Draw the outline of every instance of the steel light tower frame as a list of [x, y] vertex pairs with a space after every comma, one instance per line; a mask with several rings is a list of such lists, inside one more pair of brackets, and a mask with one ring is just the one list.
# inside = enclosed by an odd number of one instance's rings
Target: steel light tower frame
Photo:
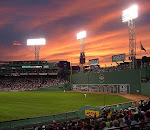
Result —
[[[83, 54], [84, 54], [85, 57], [85, 51], [84, 38], [81, 38], [80, 41], [80, 55]], [[79, 63], [81, 64], [81, 68], [80, 71], [83, 72], [83, 64]]]
[[30, 46], [31, 45], [35, 47], [34, 53], [35, 55], [35, 61], [39, 61], [39, 55], [40, 45], [45, 45], [46, 43], [46, 42], [45, 38], [41, 38], [37, 39], [27, 39], [27, 45]]
[[129, 60], [133, 61], [131, 62], [130, 63], [130, 69], [134, 69], [136, 64], [136, 41], [135, 28], [135, 24], [133, 20], [129, 20], [128, 22], [129, 32]]
[[129, 65], [130, 65], [130, 69], [134, 69], [136, 65], [136, 38], [135, 31], [135, 27], [134, 18], [135, 20], [138, 16], [138, 10], [137, 12], [138, 8], [137, 5], [134, 5], [127, 9], [122, 12], [122, 22], [128, 22], [129, 32], [129, 60], [131, 61]]
[[[81, 58], [81, 55], [82, 57], [83, 58], [85, 59], [85, 48], [84, 39], [86, 36], [86, 31], [81, 31], [83, 32], [79, 32], [77, 35], [77, 40], [80, 40], [80, 57]], [[81, 72], [83, 72], [83, 64], [85, 64], [85, 62], [81, 63], [81, 59], [80, 60], [80, 66], [81, 64], [80, 71]]]
[[39, 54], [40, 46], [39, 45], [35, 45], [35, 50], [34, 51], [35, 57], [35, 61], [39, 61]]

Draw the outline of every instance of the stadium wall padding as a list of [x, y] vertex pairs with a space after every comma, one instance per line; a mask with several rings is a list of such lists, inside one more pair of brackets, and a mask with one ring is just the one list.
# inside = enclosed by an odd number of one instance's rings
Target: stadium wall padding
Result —
[[[130, 86], [130, 93], [133, 94], [141, 94], [141, 71], [139, 70], [129, 70], [127, 71], [119, 71], [109, 72], [93, 73], [85, 73], [73, 74], [72, 77], [72, 84], [129, 84]], [[100, 81], [100, 75], [103, 75], [104, 77], [103, 82]], [[68, 77], [69, 79], [69, 76]]]
[[32, 90], [26, 90], [29, 91], [65, 91], [63, 90], [69, 91], [70, 89], [70, 83], [64, 83], [66, 84], [62, 84], [51, 86], [52, 87], [43, 88]]
[[149, 96], [150, 98], [150, 83], [141, 83], [141, 94], [145, 96]]
[[150, 79], [150, 66], [145, 66], [147, 67], [142, 68], [142, 73], [141, 74], [143, 78], [147, 78]]

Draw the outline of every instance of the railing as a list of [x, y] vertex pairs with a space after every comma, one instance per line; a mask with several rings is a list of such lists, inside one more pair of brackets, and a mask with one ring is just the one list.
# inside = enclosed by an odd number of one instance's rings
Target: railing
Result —
[[81, 113], [77, 111], [74, 111], [72, 112], [57, 114], [50, 115], [37, 117], [22, 119], [16, 120], [6, 121], [0, 122], [0, 129], [10, 129], [12, 128], [24, 126], [33, 124], [37, 124], [46, 122], [50, 122], [54, 120], [65, 120], [73, 118], [77, 118], [79, 116], [77, 115]]
[[[23, 119], [7, 121], [0, 122], [0, 129], [9, 129], [13, 128], [18, 127], [29, 125], [42, 123], [46, 122], [50, 122], [55, 120], [56, 121], [60, 120], [64, 120], [76, 118], [85, 118], [88, 116], [85, 116], [85, 110], [92, 110], [99, 111], [99, 114], [102, 114], [103, 111], [102, 110], [103, 107], [96, 106], [98, 107], [92, 106], [85, 106], [80, 109], [76, 111], [64, 113], [58, 114], [49, 115], [45, 116], [36, 117]], [[133, 106], [132, 102], [126, 102], [128, 103], [124, 103], [116, 104], [108, 106], [108, 108], [109, 108], [113, 111], [114, 111], [126, 108], [130, 106]]]

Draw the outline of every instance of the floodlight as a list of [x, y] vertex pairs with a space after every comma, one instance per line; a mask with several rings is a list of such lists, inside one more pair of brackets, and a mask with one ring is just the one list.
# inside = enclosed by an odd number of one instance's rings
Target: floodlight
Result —
[[27, 39], [27, 45], [31, 46], [29, 45], [34, 46], [35, 46], [35, 52], [34, 50], [35, 57], [35, 61], [38, 61], [39, 59], [39, 55], [40, 45], [45, 45], [46, 41], [45, 38], [41, 38], [37, 39]]
[[27, 45], [45, 45], [46, 41], [45, 38], [41, 38], [37, 39], [27, 39]]
[[126, 22], [130, 20], [136, 19], [138, 16], [138, 6], [136, 5], [132, 6], [131, 7], [127, 9], [122, 12], [122, 22]]
[[129, 63], [130, 67], [130, 69], [134, 69], [136, 66], [136, 60], [135, 62], [136, 56], [136, 40], [135, 31], [135, 27], [134, 18], [135, 20], [138, 16], [138, 6], [136, 5], [135, 5], [131, 6], [131, 7], [127, 9], [122, 12], [122, 22], [128, 22], [129, 32], [129, 59], [133, 61]]
[[79, 39], [77, 40], [82, 39], [86, 37], [86, 31], [83, 31], [77, 34], [77, 39]]

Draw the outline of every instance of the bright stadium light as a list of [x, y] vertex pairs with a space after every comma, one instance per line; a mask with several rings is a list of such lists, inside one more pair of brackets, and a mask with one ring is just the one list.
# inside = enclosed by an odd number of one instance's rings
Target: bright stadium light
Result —
[[38, 39], [27, 39], [27, 45], [45, 45], [46, 43], [46, 42], [45, 38], [40, 38]]
[[45, 38], [40, 38], [38, 39], [27, 39], [27, 44], [28, 46], [32, 45], [30, 46], [35, 46], [35, 52], [34, 50], [35, 57], [35, 61], [38, 61], [39, 59], [39, 55], [40, 45], [45, 45], [46, 43], [46, 42]]
[[82, 39], [86, 37], [86, 31], [83, 31], [77, 34], [77, 40]]
[[83, 72], [83, 64], [85, 64], [85, 58], [84, 45], [84, 39], [86, 36], [86, 31], [81, 31], [83, 32], [79, 32], [77, 35], [77, 40], [80, 40], [80, 62], [81, 68], [80, 66], [80, 71]]
[[135, 31], [135, 27], [134, 18], [135, 20], [138, 16], [138, 6], [136, 5], [135, 5], [131, 6], [131, 7], [127, 9], [122, 12], [122, 22], [128, 22], [129, 32], [129, 60], [133, 62], [129, 62], [130, 68], [131, 69], [137, 68], [136, 67], [136, 38]]
[[135, 5], [131, 6], [131, 7], [127, 9], [122, 12], [122, 22], [128, 22], [130, 20], [136, 19], [138, 16], [138, 6], [136, 5]]

